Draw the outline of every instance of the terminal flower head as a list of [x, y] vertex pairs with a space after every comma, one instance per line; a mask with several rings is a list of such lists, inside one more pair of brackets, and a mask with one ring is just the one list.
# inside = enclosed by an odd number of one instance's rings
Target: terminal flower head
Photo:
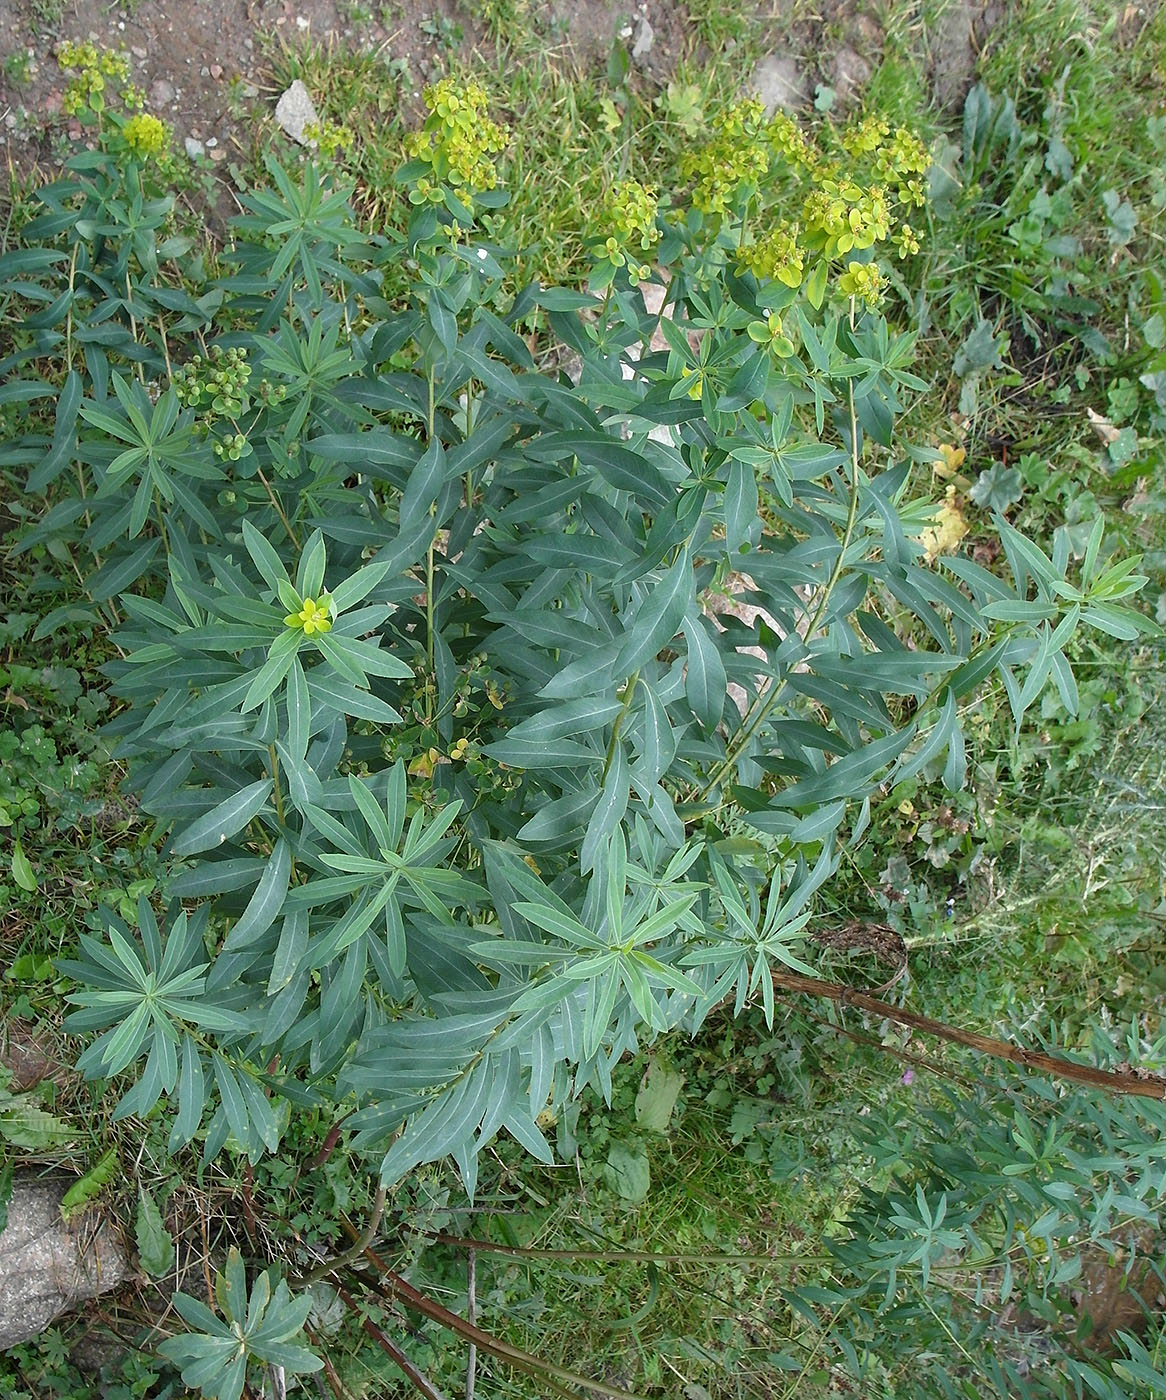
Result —
[[295, 629], [302, 629], [306, 636], [331, 631], [332, 623], [330, 615], [331, 599], [329, 595], [323, 594], [318, 599], [304, 598], [300, 611], [287, 614], [284, 619], [286, 626]]
[[169, 131], [165, 123], [154, 115], [147, 113], [138, 113], [127, 120], [123, 129], [123, 135], [130, 153], [140, 158], [157, 157], [165, 151], [169, 143]]

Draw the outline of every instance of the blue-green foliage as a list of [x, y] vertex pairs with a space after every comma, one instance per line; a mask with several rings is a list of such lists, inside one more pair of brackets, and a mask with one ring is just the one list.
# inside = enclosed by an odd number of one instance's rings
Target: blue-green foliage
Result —
[[[660, 247], [675, 315], [660, 321], [622, 274], [602, 296], [533, 286], [507, 294], [500, 250], [477, 240], [462, 204], [422, 209], [405, 235], [359, 233], [347, 197], [308, 163], [296, 176], [270, 161], [272, 188], [247, 195], [223, 275], [187, 282], [166, 268], [189, 247], [165, 232], [170, 209], [101, 153], [84, 153], [41, 195], [44, 209], [0, 263], [0, 288], [23, 307], [5, 373], [53, 374], [54, 416], [34, 416], [7, 455], [49, 499], [20, 547], [48, 541], [86, 558], [94, 619], [115, 615], [118, 657], [104, 668], [121, 709], [107, 727], [169, 855], [163, 918], [142, 900], [135, 930], [111, 915], [70, 962], [73, 1031], [98, 1034], [80, 1064], [95, 1079], [134, 1072], [118, 1114], [172, 1113], [171, 1148], [197, 1140], [209, 1161], [230, 1141], [254, 1160], [278, 1149], [290, 1105], [345, 1104], [356, 1148], [376, 1155], [387, 1186], [421, 1163], [452, 1156], [472, 1194], [478, 1153], [502, 1131], [549, 1161], [539, 1118], [591, 1085], [607, 1094], [618, 1059], [668, 1028], [695, 1029], [719, 1001], [760, 999], [773, 1019], [772, 969], [807, 965], [798, 948], [813, 901], [882, 784], [924, 772], [957, 789], [965, 777], [961, 709], [992, 676], [1005, 685], [1017, 725], [1050, 683], [1073, 714], [1076, 685], [1063, 648], [1080, 625], [1133, 639], [1143, 623], [1119, 601], [1140, 587], [1135, 561], [1106, 563], [1098, 519], [1079, 571], [1060, 535], [1050, 556], [999, 519], [1008, 571], [994, 574], [959, 556], [930, 562], [917, 538], [927, 513], [907, 499], [910, 453], [895, 441], [913, 346], [879, 314], [732, 270], [732, 227], [668, 226]], [[237, 1396], [247, 1363], [236, 1334], [190, 1303], [182, 1312], [206, 1336], [169, 1345], [189, 1382]], [[226, 1315], [252, 1323], [255, 1357], [296, 1370], [282, 1343], [303, 1321], [285, 1288], [244, 1310], [241, 1265], [230, 1265]], [[908, 1254], [925, 1271], [963, 1225], [922, 1190]], [[522, 332], [537, 323], [578, 354], [577, 378], [539, 365]], [[778, 311], [801, 350], [771, 356], [746, 329]], [[414, 284], [404, 309], [381, 294], [405, 265]], [[41, 379], [10, 384], [37, 405]], [[715, 594], [744, 606], [715, 618]]]
[[[793, 305], [795, 292], [726, 269], [722, 244], [683, 225], [665, 233], [675, 311], [666, 352], [647, 348], [660, 322], [626, 284], [603, 298], [531, 286], [504, 304], [496, 250], [442, 233], [428, 208], [405, 236], [359, 234], [345, 198], [307, 164], [297, 179], [272, 162], [273, 189], [249, 196], [223, 276], [191, 291], [163, 274], [165, 201], [131, 196], [121, 225], [94, 226], [120, 172], [91, 154], [43, 192], [44, 210], [0, 265], [7, 290], [32, 305], [9, 365], [65, 364], [53, 425], [22, 440], [34, 490], [53, 491], [51, 508], [21, 543], [67, 538], [95, 556], [88, 591], [123, 617], [107, 674], [123, 708], [107, 728], [172, 856], [164, 924], [143, 905], [136, 935], [113, 918], [72, 964], [78, 1031], [108, 1028], [82, 1061], [97, 1076], [145, 1065], [119, 1111], [146, 1113], [162, 1094], [175, 1106], [174, 1145], [199, 1137], [209, 1158], [231, 1137], [253, 1156], [278, 1146], [281, 1101], [355, 1100], [358, 1144], [385, 1151], [384, 1179], [451, 1153], [472, 1188], [476, 1153], [503, 1127], [545, 1157], [537, 1116], [590, 1082], [605, 1090], [617, 1057], [667, 1027], [696, 1025], [723, 996], [772, 998], [768, 968], [790, 963], [812, 899], [879, 783], [924, 770], [963, 782], [960, 707], [990, 675], [1002, 677], [1017, 721], [1051, 681], [1072, 712], [1075, 681], [1061, 649], [1080, 624], [1132, 638], [1141, 622], [1116, 601], [1139, 586], [1132, 563], [1104, 564], [1098, 520], [1078, 581], [1061, 539], [1051, 557], [1000, 520], [1011, 581], [955, 556], [930, 567], [903, 516], [908, 467], [892, 443], [911, 347], [878, 313]], [[517, 326], [537, 313], [581, 356], [578, 384], [538, 368]], [[759, 354], [745, 327], [775, 307], [789, 309], [804, 355]], [[719, 844], [741, 822], [770, 838], [761, 871]], [[413, 304], [397, 310], [378, 295], [386, 270], [416, 260]], [[705, 608], [716, 590], [765, 609], [750, 623]], [[195, 343], [210, 348], [196, 370], [173, 379]], [[699, 337], [700, 391], [693, 399], [690, 336]], [[60, 488], [73, 461], [87, 493]], [[190, 386], [220, 367], [206, 395]]]
[[[851, 1374], [864, 1380], [873, 1394], [887, 1393], [888, 1356], [880, 1343], [890, 1331], [912, 1339], [914, 1393], [963, 1400], [987, 1393], [1009, 1397], [1092, 1396], [1114, 1400], [1166, 1391], [1159, 1341], [1154, 1355], [1129, 1333], [1096, 1335], [1092, 1324], [1106, 1293], [1128, 1288], [1147, 1314], [1165, 1282], [1159, 1242], [1166, 1109], [1154, 1101], [1103, 1097], [1050, 1084], [1049, 1080], [1003, 1071], [986, 1077], [971, 1090], [950, 1088], [893, 1125], [872, 1120], [858, 1126], [859, 1141], [870, 1157], [874, 1178], [829, 1248], [837, 1267], [834, 1287], [794, 1291], [789, 1300], [803, 1313], [843, 1306], [848, 1324], [831, 1335]], [[1126, 1046], [1098, 1029], [1092, 1047], [1100, 1063], [1115, 1064]], [[1127, 1037], [1134, 1048], [1142, 1037], [1134, 1024]]]

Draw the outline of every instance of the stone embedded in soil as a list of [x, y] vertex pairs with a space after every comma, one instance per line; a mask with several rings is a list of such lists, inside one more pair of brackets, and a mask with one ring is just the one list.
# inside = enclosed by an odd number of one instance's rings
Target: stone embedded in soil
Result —
[[642, 62], [651, 51], [655, 36], [654, 31], [645, 14], [641, 15], [638, 21], [630, 54], [632, 61], [638, 63]]
[[152, 108], [158, 109], [170, 106], [176, 99], [176, 90], [173, 84], [164, 79], [159, 79], [152, 83], [149, 92], [149, 103]]
[[956, 0], [942, 12], [931, 38], [932, 70], [932, 86], [936, 102], [942, 108], [954, 108], [962, 103], [974, 74], [976, 58], [975, 26], [986, 6], [983, 0]]
[[93, 1208], [68, 1225], [62, 1219], [60, 1207], [68, 1183], [17, 1178], [8, 1207], [8, 1224], [0, 1235], [0, 1351], [33, 1338], [65, 1310], [114, 1288], [133, 1274], [129, 1256], [113, 1228]]
[[831, 80], [839, 105], [846, 105], [855, 99], [872, 76], [871, 64], [858, 52], [848, 45], [844, 45], [835, 55], [831, 69]]
[[189, 136], [184, 139], [184, 145], [186, 154], [190, 160], [194, 161], [206, 155], [206, 148], [203, 142], [193, 137]]
[[764, 103], [767, 114], [772, 115], [778, 110], [793, 111], [804, 105], [808, 99], [806, 80], [796, 60], [788, 56], [770, 55], [759, 62], [750, 80], [749, 86]]
[[311, 96], [301, 80], [297, 79], [279, 98], [275, 112], [276, 123], [291, 138], [303, 145], [312, 144], [304, 135], [305, 128], [318, 123], [319, 118]]

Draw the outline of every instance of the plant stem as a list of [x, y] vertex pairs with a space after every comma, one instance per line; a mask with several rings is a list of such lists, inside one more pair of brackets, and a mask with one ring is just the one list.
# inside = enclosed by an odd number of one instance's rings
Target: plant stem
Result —
[[[467, 1253], [467, 1320], [472, 1325], [476, 1325], [477, 1319], [476, 1292], [476, 1249], [470, 1248]], [[468, 1346], [465, 1391], [465, 1400], [474, 1400], [476, 1376], [477, 1350], [476, 1345], [472, 1342]]]
[[[366, 1317], [361, 1320], [362, 1330], [380, 1346], [411, 1383], [418, 1393], [430, 1400], [448, 1400], [445, 1395], [409, 1358], [384, 1331]], [[360, 1316], [360, 1305], [342, 1285], [337, 1284], [337, 1293], [355, 1315]]]
[[280, 518], [290, 539], [297, 550], [301, 548], [300, 542], [281, 504], [264, 474], [262, 469], [257, 468], [257, 474], [272, 504]]
[[1017, 1046], [1005, 1041], [944, 1023], [883, 1001], [850, 986], [779, 970], [770, 972], [774, 988], [827, 998], [842, 1005], [853, 1005], [876, 1016], [1016, 1065], [1111, 1093], [1166, 1100], [1166, 1075], [1135, 1069], [1107, 1070]]
[[606, 779], [612, 763], [621, 730], [631, 707], [639, 677], [638, 668], [628, 679], [624, 688], [623, 707], [614, 720], [611, 736], [606, 753], [601, 778], [601, 786]]
[[154, 492], [154, 504], [157, 515], [160, 535], [167, 559], [170, 555], [170, 547], [160, 497], [156, 486]]
[[70, 294], [70, 298], [66, 322], [66, 369], [71, 371], [73, 356], [73, 332], [74, 328], [73, 307], [73, 296], [75, 292], [75, 284], [77, 261], [80, 244], [74, 243], [70, 261], [68, 287]]
[[[426, 651], [428, 676], [432, 683], [432, 688], [426, 687], [427, 724], [432, 729], [437, 699], [435, 668], [434, 560], [435, 536], [429, 542], [426, 555], [426, 624], [427, 634]], [[432, 443], [435, 427], [435, 372], [431, 365], [427, 373], [428, 395], [427, 424], [427, 444]], [[436, 505], [430, 507], [431, 516], [435, 514]]]
[[467, 1341], [473, 1341], [478, 1348], [519, 1369], [539, 1377], [545, 1385], [565, 1395], [563, 1385], [581, 1387], [614, 1400], [645, 1400], [645, 1398], [578, 1374], [521, 1350], [482, 1330], [422, 1293], [393, 1271], [369, 1248], [364, 1253], [382, 1277], [375, 1279], [349, 1271], [349, 1278], [384, 1298], [394, 1300], [442, 1325]]
[[[853, 380], [847, 380], [850, 424], [850, 460], [851, 470], [849, 507], [837, 557], [830, 575], [821, 593], [816, 607], [803, 635], [803, 641], [807, 646], [817, 631], [828, 608], [830, 599], [838, 584], [845, 566], [846, 556], [856, 528], [859, 504], [860, 466]], [[784, 680], [766, 695], [757, 697], [727, 749], [725, 757], [716, 767], [699, 791], [697, 798], [702, 801], [718, 783], [747, 746], [785, 692], [786, 684]]]
[[273, 792], [278, 820], [281, 828], [285, 827], [285, 813], [279, 773], [278, 757], [274, 743], [270, 743], [268, 748], [273, 785]]
[[353, 1244], [349, 1248], [330, 1259], [322, 1262], [296, 1280], [297, 1286], [304, 1287], [316, 1280], [332, 1275], [356, 1260], [369, 1248], [383, 1216], [387, 1192], [385, 1187], [378, 1183], [369, 1219], [359, 1235], [355, 1235]]

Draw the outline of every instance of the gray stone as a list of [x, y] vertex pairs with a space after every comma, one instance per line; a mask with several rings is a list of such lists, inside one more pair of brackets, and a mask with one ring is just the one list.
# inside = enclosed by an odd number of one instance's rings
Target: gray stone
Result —
[[176, 95], [176, 90], [173, 84], [164, 79], [159, 79], [152, 83], [149, 92], [149, 102], [151, 107], [157, 109], [167, 107], [175, 101]]
[[749, 86], [764, 103], [767, 112], [770, 116], [778, 110], [793, 111], [805, 105], [808, 99], [806, 80], [796, 60], [788, 56], [770, 55], [760, 61], [753, 73]]
[[954, 109], [961, 106], [974, 75], [976, 59], [975, 26], [985, 7], [982, 0], [955, 0], [943, 12], [931, 38], [932, 84], [937, 105], [945, 109]]
[[68, 1183], [17, 1178], [8, 1207], [8, 1224], [0, 1235], [0, 1351], [33, 1338], [64, 1311], [115, 1287], [134, 1274], [128, 1255], [114, 1228], [93, 1207], [67, 1225], [59, 1209]]
[[845, 106], [853, 101], [870, 79], [872, 72], [871, 64], [851, 46], [845, 44], [836, 54], [832, 64], [831, 79], [838, 103]]
[[318, 123], [319, 118], [311, 96], [301, 80], [296, 79], [279, 99], [275, 111], [276, 124], [290, 137], [304, 146], [313, 144], [304, 135], [306, 127]]
[[630, 56], [633, 62], [641, 62], [651, 51], [654, 41], [654, 31], [646, 16], [641, 14], [636, 28], [634, 41], [631, 50]]
[[185, 151], [188, 158], [193, 161], [205, 156], [206, 152], [205, 144], [202, 141], [188, 135], [184, 140]]

